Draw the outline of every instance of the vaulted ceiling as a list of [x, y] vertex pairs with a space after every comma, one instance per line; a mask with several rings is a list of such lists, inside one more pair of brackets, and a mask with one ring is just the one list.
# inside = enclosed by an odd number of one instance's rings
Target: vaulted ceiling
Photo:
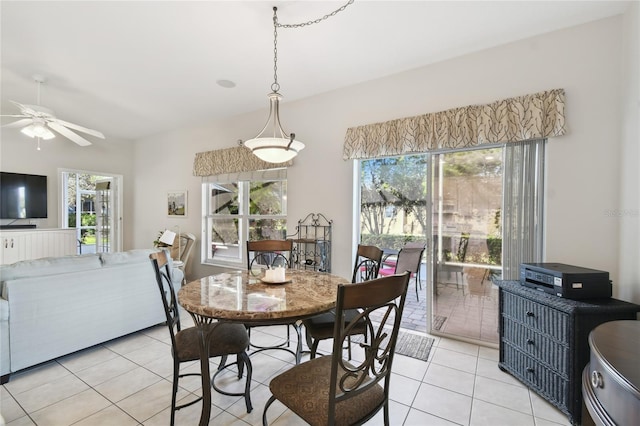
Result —
[[[320, 18], [345, 4], [345, 1], [0, 1], [1, 37], [1, 114], [16, 114], [18, 109], [8, 101], [36, 104], [37, 88], [32, 76], [39, 73], [47, 79], [41, 90], [41, 104], [55, 111], [58, 118], [102, 131], [109, 138], [135, 139], [194, 124], [266, 108], [273, 78], [273, 6], [277, 6], [281, 24], [303, 23]], [[629, 7], [625, 1], [376, 1], [357, 0], [340, 13], [319, 23], [299, 28], [279, 28], [278, 33], [278, 77], [284, 102], [303, 98], [540, 34], [622, 13]], [[226, 88], [218, 84], [219, 79], [233, 81], [236, 87]]]

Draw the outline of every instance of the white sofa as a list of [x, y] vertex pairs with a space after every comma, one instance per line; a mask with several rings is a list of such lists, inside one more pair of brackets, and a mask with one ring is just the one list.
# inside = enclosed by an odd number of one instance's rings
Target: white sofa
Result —
[[[91, 254], [32, 260], [0, 266], [0, 374], [2, 384], [9, 380], [10, 373], [146, 328], [167, 321], [165, 316], [149, 254], [155, 250], [132, 250], [126, 252]], [[173, 280], [177, 292], [183, 277], [182, 270], [173, 267]]]

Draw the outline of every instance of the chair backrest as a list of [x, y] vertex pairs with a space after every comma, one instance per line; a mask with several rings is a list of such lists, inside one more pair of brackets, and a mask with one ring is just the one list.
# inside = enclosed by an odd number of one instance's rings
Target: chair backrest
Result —
[[407, 271], [413, 274], [418, 272], [420, 267], [422, 258], [425, 248], [426, 247], [409, 247], [405, 246], [399, 251], [395, 271], [395, 273], [402, 273]]
[[[409, 282], [409, 273], [404, 273], [353, 284], [341, 285], [338, 288], [332, 357], [332, 367], [329, 394], [329, 419], [335, 419], [335, 406], [339, 402], [355, 397], [384, 379], [384, 400], [388, 400], [392, 364]], [[363, 361], [348, 361], [343, 356], [343, 349], [347, 343], [353, 327], [359, 326], [365, 320], [369, 337], [366, 343], [359, 343], [366, 353]], [[346, 312], [356, 310], [359, 314], [347, 323]], [[384, 405], [384, 401], [369, 414], [372, 416]], [[372, 316], [383, 320], [372, 321]]]
[[257, 241], [247, 241], [246, 247], [247, 259], [247, 267], [250, 271], [254, 265], [261, 265], [271, 267], [281, 266], [287, 268], [291, 268], [291, 255], [293, 248], [293, 240], [259, 240]]
[[383, 252], [379, 247], [358, 244], [352, 278], [352, 283], [373, 279], [377, 277], [382, 262]]
[[196, 238], [194, 234], [189, 233], [180, 234], [180, 239], [179, 243], [180, 247], [180, 255], [179, 260], [183, 261], [185, 272], [187, 267], [195, 244]]
[[459, 262], [463, 262], [465, 261], [467, 249], [469, 241], [470, 234], [468, 233], [462, 233], [461, 236], [458, 247], [457, 256], [456, 260]]
[[172, 346], [174, 349], [176, 347], [175, 334], [181, 330], [179, 307], [174, 287], [172, 283], [171, 274], [171, 270], [169, 264], [169, 251], [165, 249], [161, 251], [152, 253], [149, 256], [154, 270], [159, 291], [162, 301], [171, 338]]
[[409, 241], [411, 242], [407, 242], [404, 246], [404, 248], [426, 248], [426, 242], [422, 241]]

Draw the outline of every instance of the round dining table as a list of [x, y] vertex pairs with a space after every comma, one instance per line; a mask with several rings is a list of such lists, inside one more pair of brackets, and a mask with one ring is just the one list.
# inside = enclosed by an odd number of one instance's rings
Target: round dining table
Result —
[[[208, 424], [211, 406], [211, 389], [208, 353], [208, 336], [204, 333], [205, 325], [217, 322], [238, 322], [248, 324], [277, 324], [300, 320], [331, 310], [335, 307], [338, 285], [350, 283], [347, 279], [329, 273], [306, 270], [286, 269], [284, 280], [277, 282], [266, 282], [263, 277], [264, 273], [256, 271], [236, 271], [208, 276], [189, 282], [178, 291], [178, 302], [192, 317], [200, 332], [200, 350], [203, 398], [203, 403], [200, 421], [201, 426]], [[299, 357], [302, 350], [302, 339], [298, 336], [296, 355], [296, 362], [300, 361]]]

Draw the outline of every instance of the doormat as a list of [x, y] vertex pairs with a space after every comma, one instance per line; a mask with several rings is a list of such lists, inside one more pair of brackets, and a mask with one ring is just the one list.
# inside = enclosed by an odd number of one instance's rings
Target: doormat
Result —
[[[429, 354], [434, 342], [434, 339], [418, 334], [410, 333], [402, 331], [399, 331], [398, 337], [396, 342], [395, 353], [427, 361]], [[363, 335], [352, 336], [352, 341], [359, 342], [363, 341]]]
[[435, 316], [435, 317], [433, 320], [432, 326], [434, 330], [441, 330], [442, 327], [447, 318], [448, 317], [442, 316]]

